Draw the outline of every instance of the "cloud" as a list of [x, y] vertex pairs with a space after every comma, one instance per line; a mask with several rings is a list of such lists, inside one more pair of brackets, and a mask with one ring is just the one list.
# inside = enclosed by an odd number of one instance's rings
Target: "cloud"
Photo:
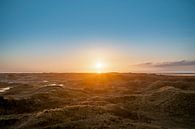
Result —
[[156, 63], [150, 62], [139, 64], [135, 65], [137, 66], [142, 67], [174, 67], [179, 66], [177, 67], [182, 66], [180, 67], [187, 66], [195, 66], [195, 61], [194, 61], [180, 60], [182, 61], [168, 62], [164, 62]]

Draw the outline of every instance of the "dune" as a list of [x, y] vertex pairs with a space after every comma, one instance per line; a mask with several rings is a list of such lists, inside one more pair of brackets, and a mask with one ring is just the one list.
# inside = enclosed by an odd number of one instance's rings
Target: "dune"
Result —
[[[118, 73], [100, 74], [58, 74], [51, 73], [53, 74], [38, 74], [1, 74], [0, 83], [0, 88], [10, 87], [10, 89], [4, 92], [0, 92], [0, 127], [3, 129], [36, 129], [65, 129], [63, 128], [72, 129], [124, 129], [176, 129], [191, 129], [195, 128], [194, 120], [195, 122], [195, 100], [194, 102], [195, 94], [194, 86], [195, 82], [195, 77], [182, 77], [166, 76], [150, 74], [122, 74]], [[7, 76], [7, 82], [3, 80], [4, 76]], [[44, 85], [47, 84], [55, 84], [57, 85]], [[42, 81], [47, 80], [47, 83]], [[11, 81], [15, 83], [8, 83]]]

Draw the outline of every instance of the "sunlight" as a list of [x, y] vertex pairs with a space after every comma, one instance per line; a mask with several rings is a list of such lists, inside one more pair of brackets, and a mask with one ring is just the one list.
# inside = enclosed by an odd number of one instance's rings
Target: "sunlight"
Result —
[[105, 68], [106, 65], [104, 65], [106, 64], [100, 61], [96, 62], [95, 65], [96, 73], [100, 73], [98, 74], [102, 73]]
[[103, 68], [104, 64], [101, 62], [97, 62], [96, 64], [96, 68], [99, 69]]
[[97, 71], [98, 75], [99, 74], [103, 73], [101, 71]]

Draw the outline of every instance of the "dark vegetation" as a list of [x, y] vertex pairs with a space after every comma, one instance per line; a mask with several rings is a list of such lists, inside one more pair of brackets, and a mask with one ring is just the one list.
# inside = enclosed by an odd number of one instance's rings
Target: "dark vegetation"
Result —
[[99, 74], [73, 74], [59, 73], [23, 74], [25, 73], [15, 74], [0, 74], [0, 88], [10, 87], [10, 89], [0, 93], [0, 128], [3, 129], [80, 129], [195, 129], [195, 77], [166, 76], [150, 74], [135, 74], [131, 73], [121, 74], [117, 73]]

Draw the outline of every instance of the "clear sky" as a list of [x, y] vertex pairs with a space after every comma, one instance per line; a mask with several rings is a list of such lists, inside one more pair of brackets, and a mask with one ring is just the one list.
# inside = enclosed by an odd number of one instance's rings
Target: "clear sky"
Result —
[[103, 71], [107, 72], [111, 71], [126, 72], [136, 71], [141, 72], [166, 71], [187, 71], [191, 72], [195, 71], [195, 1], [193, 0], [0, 0], [0, 72], [93, 72], [97, 70], [94, 66], [98, 62], [102, 62], [105, 66]]

